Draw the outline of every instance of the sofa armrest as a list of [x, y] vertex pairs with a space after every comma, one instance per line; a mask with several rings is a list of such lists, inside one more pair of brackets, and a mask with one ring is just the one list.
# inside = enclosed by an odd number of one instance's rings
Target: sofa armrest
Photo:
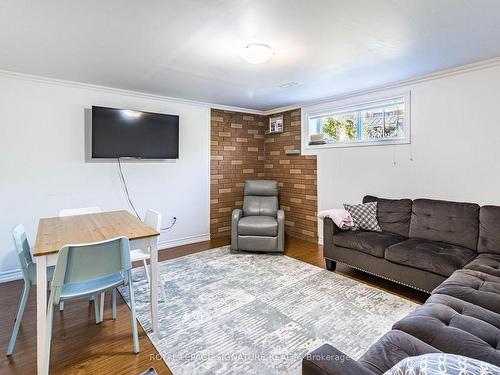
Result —
[[238, 223], [241, 218], [244, 212], [240, 209], [234, 209], [232, 213], [231, 226], [231, 247], [230, 245], [231, 250], [238, 250]]
[[342, 352], [327, 344], [325, 344], [305, 356], [302, 361], [302, 375], [373, 375], [373, 373], [365, 367]]
[[278, 232], [277, 251], [280, 252], [284, 252], [284, 248], [285, 224], [285, 214], [283, 210], [278, 210], [277, 212]]
[[334, 234], [345, 231], [338, 227], [330, 217], [325, 217], [323, 221], [323, 240], [324, 244], [333, 245], [333, 238]]

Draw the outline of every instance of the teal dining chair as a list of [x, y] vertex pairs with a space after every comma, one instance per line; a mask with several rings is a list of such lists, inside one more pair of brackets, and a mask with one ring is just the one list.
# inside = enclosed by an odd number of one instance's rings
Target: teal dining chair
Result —
[[[120, 286], [129, 286], [131, 317], [132, 321], [134, 354], [139, 352], [138, 332], [136, 319], [135, 302], [132, 281], [129, 239], [124, 236], [100, 242], [65, 246], [60, 249], [52, 280], [47, 312], [47, 327], [44, 368], [43, 374], [48, 374], [52, 331], [52, 326], [54, 306], [63, 301], [77, 298], [95, 296], [94, 305], [98, 307], [101, 302], [97, 296], [106, 291], [113, 291], [113, 297], [116, 297], [116, 288]], [[113, 298], [113, 318], [116, 319], [116, 298]], [[99, 316], [99, 309], [95, 308], [96, 320]]]
[[[29, 243], [26, 235], [24, 226], [20, 224], [12, 229], [12, 235], [17, 255], [20, 263], [23, 280], [24, 282], [23, 289], [19, 303], [12, 334], [7, 349], [7, 356], [11, 356], [13, 352], [20, 326], [28, 298], [30, 289], [30, 286], [36, 284], [36, 265], [33, 260]], [[48, 267], [47, 272], [47, 279], [50, 281], [53, 275], [54, 267]]]
[[[102, 211], [100, 207], [96, 206], [90, 207], [76, 208], [64, 209], [60, 209], [58, 217], [65, 217], [79, 215], [90, 214], [101, 213]], [[101, 296], [101, 308], [100, 315], [102, 320], [104, 304], [104, 292]], [[63, 311], [64, 307], [64, 301], [59, 304], [60, 311]], [[93, 296], [88, 299], [91, 301], [95, 300]]]
[[[15, 248], [20, 263], [24, 284], [23, 289], [19, 303], [12, 334], [8, 346], [6, 355], [11, 356], [12, 355], [28, 298], [31, 285], [36, 285], [36, 265], [33, 260], [29, 243], [26, 235], [24, 226], [21, 223], [12, 229], [12, 235]], [[54, 266], [47, 267], [47, 279], [49, 283], [52, 279], [54, 270]]]

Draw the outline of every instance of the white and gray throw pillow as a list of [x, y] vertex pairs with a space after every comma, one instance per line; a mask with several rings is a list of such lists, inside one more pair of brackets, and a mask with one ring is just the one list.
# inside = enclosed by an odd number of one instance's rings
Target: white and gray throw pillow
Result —
[[345, 210], [349, 212], [353, 220], [354, 225], [351, 230], [381, 231], [377, 218], [377, 202], [371, 202], [367, 203], [354, 205], [344, 204]]
[[442, 353], [434, 353], [405, 358], [399, 362], [383, 375], [464, 375], [468, 374], [481, 375], [496, 375], [500, 374], [500, 368], [488, 363], [474, 359], [457, 355]]

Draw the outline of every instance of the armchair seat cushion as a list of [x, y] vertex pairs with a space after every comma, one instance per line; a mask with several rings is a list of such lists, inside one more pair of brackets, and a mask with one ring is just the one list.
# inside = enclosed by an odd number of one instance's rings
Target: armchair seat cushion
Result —
[[383, 258], [386, 248], [397, 243], [404, 241], [404, 237], [394, 234], [382, 232], [364, 231], [346, 231], [335, 234], [333, 237], [333, 243], [338, 246], [354, 249], [376, 257]]
[[277, 236], [278, 232], [278, 223], [275, 217], [269, 216], [247, 216], [241, 218], [238, 223], [238, 235], [243, 236], [266, 236], [273, 237]]
[[475, 256], [475, 252], [467, 248], [446, 243], [419, 239], [410, 239], [387, 248], [385, 252], [385, 258], [391, 262], [427, 271], [444, 276], [449, 276], [456, 270], [461, 268]]

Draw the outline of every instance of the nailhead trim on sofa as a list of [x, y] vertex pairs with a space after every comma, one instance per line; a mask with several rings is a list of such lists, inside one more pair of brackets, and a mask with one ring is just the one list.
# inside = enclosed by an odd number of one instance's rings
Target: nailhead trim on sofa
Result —
[[432, 293], [432, 291], [428, 291], [418, 287], [396, 280], [390, 278], [370, 271], [364, 269], [360, 267], [354, 266], [350, 264], [336, 260], [328, 259], [330, 258], [324, 258], [335, 262], [340, 263], [344, 265], [358, 270], [367, 273], [399, 284], [430, 294]]

